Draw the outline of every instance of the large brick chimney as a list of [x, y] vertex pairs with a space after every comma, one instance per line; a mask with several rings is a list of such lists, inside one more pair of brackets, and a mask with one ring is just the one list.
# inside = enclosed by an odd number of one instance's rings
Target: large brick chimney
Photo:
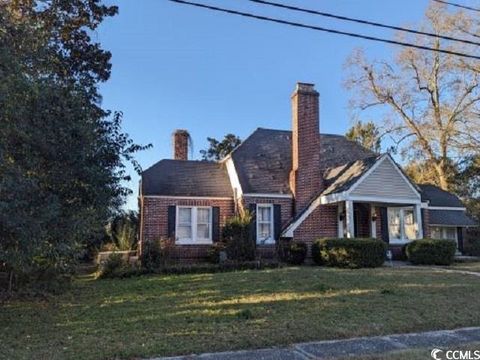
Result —
[[323, 188], [323, 181], [320, 166], [320, 145], [319, 122], [319, 94], [314, 88], [314, 84], [301, 83], [297, 83], [296, 88], [291, 98], [292, 100], [292, 170], [290, 174], [290, 186], [295, 198], [295, 213], [297, 214], [307, 206], [314, 196], [318, 194]]
[[190, 135], [188, 131], [181, 129], [176, 129], [173, 134], [173, 144], [174, 160], [188, 160], [188, 151], [189, 147]]

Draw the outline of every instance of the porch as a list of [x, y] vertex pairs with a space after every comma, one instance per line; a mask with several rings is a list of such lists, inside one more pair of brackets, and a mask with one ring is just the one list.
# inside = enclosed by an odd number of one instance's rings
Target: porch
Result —
[[392, 245], [402, 245], [412, 240], [424, 238], [421, 203], [402, 203], [380, 202], [373, 202], [346, 200], [337, 203], [338, 209], [338, 238], [363, 238], [368, 237], [380, 239]]

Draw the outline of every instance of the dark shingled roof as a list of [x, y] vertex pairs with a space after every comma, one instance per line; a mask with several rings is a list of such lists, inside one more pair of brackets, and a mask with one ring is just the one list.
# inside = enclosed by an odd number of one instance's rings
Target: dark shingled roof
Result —
[[[291, 152], [291, 142], [292, 132], [288, 131], [258, 128], [233, 152], [232, 156], [241, 185], [244, 193], [277, 193], [286, 194], [290, 193], [289, 182], [292, 161]], [[331, 169], [376, 155], [355, 142], [351, 141], [340, 135], [320, 134], [320, 148], [321, 170], [329, 183], [333, 182], [336, 178], [333, 174], [329, 174]]]
[[377, 155], [361, 159], [339, 166], [328, 171], [324, 178], [326, 182], [327, 187], [322, 194], [325, 195], [342, 192], [347, 190], [355, 183], [377, 162], [381, 155]]
[[429, 224], [432, 225], [460, 226], [477, 226], [476, 222], [467, 215], [465, 211], [455, 210], [429, 210]]
[[233, 193], [227, 172], [224, 165], [219, 163], [203, 161], [162, 160], [142, 172], [142, 195], [159, 195], [182, 196], [226, 197], [232, 197]]
[[418, 185], [421, 191], [422, 201], [429, 201], [429, 206], [455, 207], [464, 207], [464, 205], [460, 199], [455, 195], [440, 188], [434, 185], [428, 185], [424, 184], [422, 185]]

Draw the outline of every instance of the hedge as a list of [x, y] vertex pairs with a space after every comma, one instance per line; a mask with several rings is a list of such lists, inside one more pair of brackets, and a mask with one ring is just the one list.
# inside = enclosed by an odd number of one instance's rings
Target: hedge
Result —
[[315, 263], [319, 265], [338, 267], [358, 268], [367, 267], [379, 267], [384, 263], [387, 246], [384, 242], [379, 240], [366, 238], [339, 239], [333, 238], [328, 238], [324, 239], [319, 239], [314, 242], [312, 246], [312, 257]]
[[123, 266], [117, 267], [112, 271], [106, 274], [101, 271], [97, 273], [97, 278], [101, 279], [108, 278], [126, 278], [151, 274], [170, 275], [193, 274], [213, 273], [237, 271], [252, 270], [259, 270], [281, 268], [285, 265], [275, 260], [259, 260], [257, 261], [247, 261], [243, 262], [229, 261], [219, 264], [204, 263], [192, 264], [180, 264], [164, 266], [153, 269], [149, 269], [136, 265], [130, 265], [126, 264]]
[[294, 265], [300, 265], [304, 263], [307, 254], [308, 248], [306, 243], [293, 241], [294, 242], [289, 242], [285, 249], [285, 259], [287, 263]]
[[451, 240], [427, 239], [422, 239], [420, 240], [415, 240], [408, 244], [406, 248], [407, 257], [410, 262], [414, 264], [431, 265], [449, 265], [453, 263], [456, 250], [456, 242]]

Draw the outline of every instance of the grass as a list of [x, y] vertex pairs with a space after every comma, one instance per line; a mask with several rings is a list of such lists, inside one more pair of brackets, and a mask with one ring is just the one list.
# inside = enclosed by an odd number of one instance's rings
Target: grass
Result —
[[327, 269], [316, 267], [299, 267], [270, 270], [193, 275], [161, 276], [148, 276], [119, 280], [103, 280], [83, 279], [76, 281], [72, 290], [50, 301], [13, 301], [0, 305], [0, 359], [123, 359], [274, 346], [306, 341], [476, 326], [480, 325], [480, 279], [473, 276], [411, 268], [389, 268], [354, 270]]
[[480, 273], [480, 262], [465, 262], [461, 263], [455, 263], [452, 269], [459, 270], [467, 271], [476, 272]]

